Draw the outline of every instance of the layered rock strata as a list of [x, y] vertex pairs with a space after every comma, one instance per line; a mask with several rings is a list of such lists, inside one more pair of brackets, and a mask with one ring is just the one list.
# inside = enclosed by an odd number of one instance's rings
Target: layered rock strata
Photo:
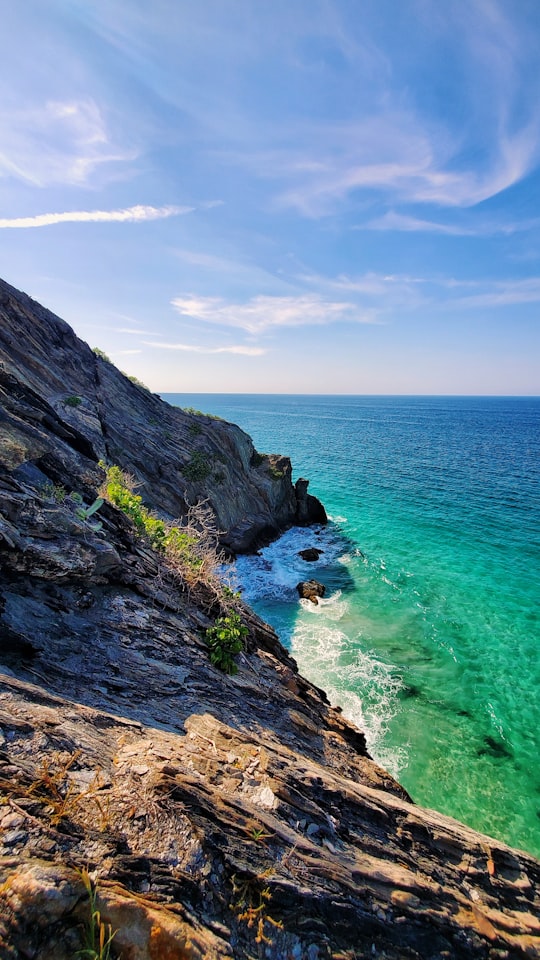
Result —
[[211, 665], [204, 634], [221, 610], [214, 590], [201, 584], [192, 592], [114, 506], [105, 503], [99, 511], [101, 527], [85, 519], [67, 494], [74, 491], [91, 505], [103, 477], [99, 458], [117, 463], [138, 477], [146, 503], [166, 518], [180, 516], [201, 494], [210, 501], [228, 547], [245, 548], [303, 516], [286, 459], [257, 457], [248, 438], [232, 425], [175, 411], [125, 378], [79, 342], [65, 324], [5, 284], [1, 287], [0, 556], [0, 960], [72, 960], [95, 933], [113, 934], [111, 956], [128, 960], [169, 960], [258, 957], [300, 960], [360, 958], [507, 958], [540, 956], [540, 865], [535, 859], [413, 803], [398, 783], [368, 757], [364, 736], [330, 706], [324, 693], [305, 680], [273, 631], [241, 603], [238, 608], [249, 635], [236, 675], [228, 676]]

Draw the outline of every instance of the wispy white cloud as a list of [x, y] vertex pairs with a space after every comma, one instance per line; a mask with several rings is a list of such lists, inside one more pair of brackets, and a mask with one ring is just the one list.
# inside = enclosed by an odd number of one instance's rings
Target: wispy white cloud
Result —
[[118, 328], [114, 328], [114, 332], [119, 333], [132, 335], [151, 336], [161, 336], [161, 334], [155, 331], [134, 327], [122, 327]]
[[[277, 205], [294, 208], [304, 215], [315, 217], [332, 212], [354, 194], [360, 195], [375, 191], [401, 202], [438, 204], [443, 207], [471, 207], [501, 192], [519, 181], [531, 171], [538, 160], [540, 149], [540, 111], [535, 111], [529, 122], [518, 130], [500, 129], [491, 135], [489, 156], [481, 163], [468, 163], [459, 157], [463, 147], [459, 134], [434, 128], [416, 113], [385, 113], [337, 128], [328, 127], [312, 133], [313, 143], [305, 148], [305, 163], [297, 150], [291, 153], [288, 149], [270, 154], [252, 154], [248, 159], [254, 171], [262, 176], [288, 180], [293, 185], [279, 193]], [[318, 158], [316, 167], [312, 164], [314, 156]]]
[[39, 106], [24, 107], [0, 113], [0, 176], [15, 177], [35, 186], [41, 187], [56, 183], [85, 186], [97, 169], [126, 163], [136, 158], [138, 150], [111, 141], [102, 110], [92, 98], [62, 101], [50, 100]]
[[[458, 297], [452, 301], [452, 305], [467, 308], [502, 307], [530, 303], [540, 303], [540, 277], [530, 277], [518, 280], [509, 280], [486, 283], [484, 292]], [[479, 282], [476, 286], [482, 286]]]
[[188, 352], [200, 354], [224, 354], [224, 353], [249, 356], [259, 356], [263, 355], [268, 351], [264, 348], [245, 345], [235, 345], [211, 348], [198, 345], [194, 345], [179, 343], [168, 343], [152, 341], [143, 341], [146, 346], [167, 350]]
[[453, 224], [445, 224], [400, 214], [394, 211], [389, 211], [382, 216], [372, 220], [363, 225], [356, 227], [356, 229], [364, 229], [384, 231], [423, 232], [435, 233], [452, 236], [473, 236], [478, 235], [478, 231], [473, 229]]
[[474, 227], [452, 223], [443, 223], [401, 214], [392, 210], [379, 217], [357, 226], [353, 229], [362, 230], [393, 231], [408, 232], [424, 232], [452, 236], [486, 237], [500, 235], [512, 235], [519, 232], [535, 229], [540, 225], [540, 218], [533, 218], [510, 222], [476, 222]]
[[9, 228], [28, 228], [39, 227], [68, 222], [142, 222], [186, 214], [194, 211], [196, 207], [182, 206], [170, 206], [156, 207], [141, 205], [137, 205], [132, 207], [118, 210], [71, 211], [59, 213], [47, 213], [34, 216], [8, 219], [4, 218], [0, 219], [0, 229]]
[[377, 322], [373, 310], [360, 308], [356, 303], [327, 300], [318, 294], [305, 294], [298, 296], [257, 296], [244, 303], [227, 302], [221, 298], [188, 296], [175, 298], [171, 303], [180, 315], [223, 326], [240, 328], [252, 334], [256, 334], [276, 328], [316, 325], [325, 325], [341, 321], [368, 323]]

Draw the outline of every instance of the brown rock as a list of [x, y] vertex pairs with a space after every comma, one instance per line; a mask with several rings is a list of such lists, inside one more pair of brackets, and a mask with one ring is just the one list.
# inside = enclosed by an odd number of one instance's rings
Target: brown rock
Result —
[[319, 597], [324, 597], [326, 590], [324, 585], [313, 579], [312, 580], [299, 582], [296, 587], [300, 597], [301, 598], [310, 600], [312, 603], [317, 604]]

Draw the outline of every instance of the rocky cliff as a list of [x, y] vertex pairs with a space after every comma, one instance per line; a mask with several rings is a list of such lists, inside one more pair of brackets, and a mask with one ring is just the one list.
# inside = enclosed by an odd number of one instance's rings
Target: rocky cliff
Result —
[[[243, 432], [229, 424], [175, 410], [130, 381], [79, 341], [66, 324], [4, 283], [0, 301], [0, 960], [67, 960], [78, 956], [132, 960], [204, 958], [438, 958], [540, 957], [539, 862], [448, 819], [414, 805], [401, 787], [368, 757], [364, 739], [299, 672], [271, 629], [210, 579], [186, 576], [140, 534], [122, 511], [107, 501], [90, 514], [105, 477], [99, 460], [119, 465], [136, 479], [144, 504], [165, 521], [188, 516], [190, 503], [207, 500], [228, 550], [246, 549], [296, 521], [324, 520], [321, 506], [291, 485], [288, 459], [258, 455]], [[236, 674], [227, 675], [211, 664], [205, 630], [233, 609], [249, 632]]]

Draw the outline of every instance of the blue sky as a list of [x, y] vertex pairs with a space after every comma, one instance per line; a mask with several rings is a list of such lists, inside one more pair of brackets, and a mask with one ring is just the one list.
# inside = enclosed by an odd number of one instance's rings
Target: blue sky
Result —
[[85, 341], [106, 351], [116, 364], [157, 391], [200, 392], [540, 394], [540, 3], [529, 0], [177, 0], [4, 0], [0, 93], [0, 274], [66, 319]]

